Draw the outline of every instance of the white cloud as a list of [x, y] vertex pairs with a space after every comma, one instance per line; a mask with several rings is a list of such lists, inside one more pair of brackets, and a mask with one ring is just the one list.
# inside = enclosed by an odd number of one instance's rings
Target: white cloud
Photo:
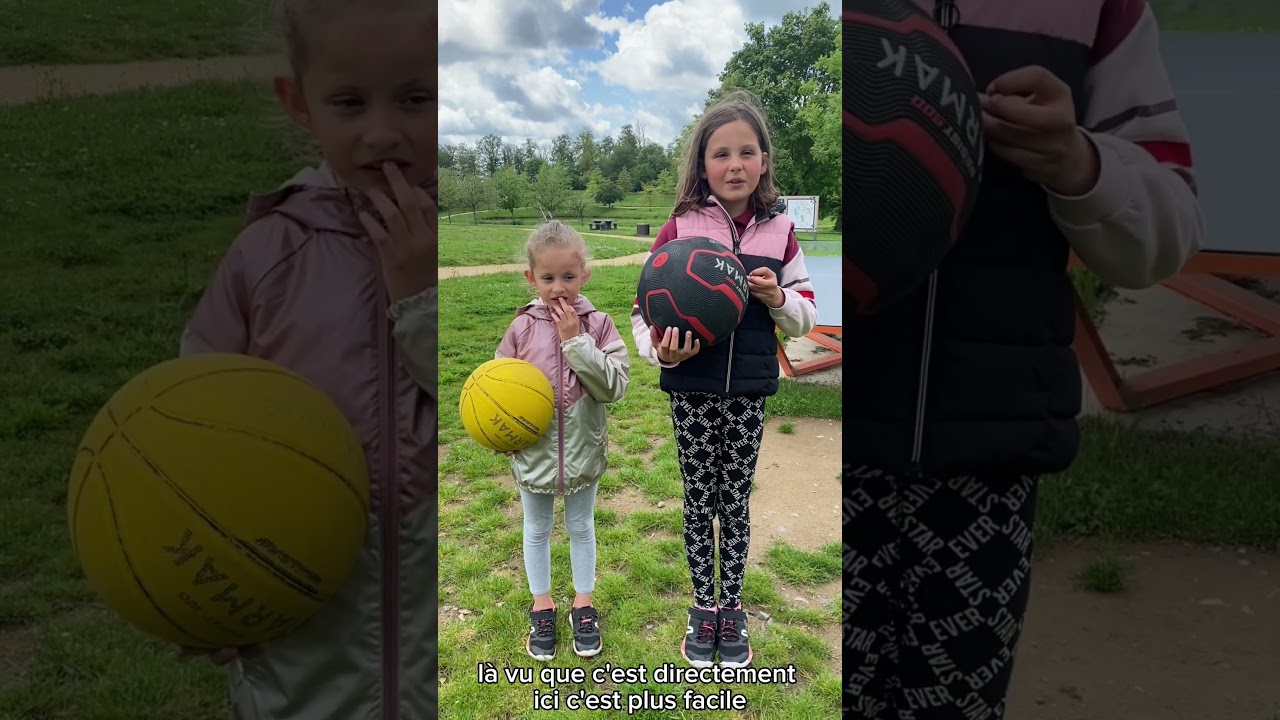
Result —
[[527, 137], [544, 144], [563, 132], [575, 137], [584, 127], [599, 136], [615, 136], [623, 124], [642, 125], [648, 139], [665, 145], [675, 139], [694, 114], [701, 111], [707, 92], [716, 86], [719, 72], [745, 39], [746, 22], [776, 22], [784, 12], [814, 5], [800, 0], [662, 0], [651, 6], [628, 0], [618, 17], [601, 13], [601, 0], [442, 0], [440, 7], [440, 134], [442, 143], [474, 142], [490, 132], [518, 145]]
[[443, 142], [454, 143], [465, 141], [473, 144], [478, 137], [492, 133], [518, 144], [527, 136], [542, 143], [563, 132], [576, 132], [583, 127], [590, 127], [595, 132], [609, 132], [609, 124], [599, 118], [593, 105], [585, 100], [580, 84], [547, 66], [535, 66], [526, 61], [502, 61], [488, 60], [454, 64], [441, 70], [440, 134]]
[[523, 58], [562, 61], [568, 52], [576, 48], [595, 47], [600, 44], [600, 36], [585, 21], [585, 17], [599, 8], [599, 0], [441, 0], [439, 8], [439, 24], [438, 37], [442, 64], [486, 57], [508, 57], [515, 55]]
[[[738, 5], [720, 0], [671, 0], [651, 7], [639, 21], [628, 21], [623, 18], [608, 18], [595, 15], [587, 18], [588, 23], [603, 33], [617, 34], [616, 52], [592, 66], [607, 82], [636, 91], [672, 93], [684, 95], [694, 91], [702, 95], [715, 84], [717, 75], [745, 38], [743, 27], [745, 19]], [[708, 27], [710, 18], [715, 18], [714, 26]]]

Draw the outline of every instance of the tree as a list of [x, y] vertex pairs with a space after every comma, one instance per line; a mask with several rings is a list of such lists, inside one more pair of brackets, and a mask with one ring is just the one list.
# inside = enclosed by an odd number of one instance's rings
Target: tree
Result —
[[[811, 184], [807, 190], [821, 196], [820, 208], [823, 217], [835, 217], [835, 231], [842, 231], [842, 215], [841, 211], [843, 150], [842, 143], [842, 100], [840, 90], [836, 89], [825, 93], [819, 92], [813, 85], [816, 81], [806, 82], [805, 90], [812, 99], [807, 105], [801, 107], [798, 114], [813, 141], [811, 152], [814, 171], [808, 178]], [[840, 77], [842, 70], [842, 39], [836, 38], [834, 51], [818, 61], [819, 70]]]
[[575, 187], [581, 186], [585, 187], [595, 171], [599, 170], [599, 149], [593, 134], [590, 130], [585, 129], [579, 134], [575, 149], [576, 163]]
[[502, 154], [501, 167], [510, 167], [518, 172], [523, 174], [526, 160], [523, 148], [517, 146], [513, 144], [507, 143], [502, 146]]
[[606, 180], [599, 183], [593, 197], [598, 203], [606, 207], [611, 207], [617, 202], [622, 199], [623, 194], [617, 181]]
[[490, 179], [479, 174], [463, 175], [458, 183], [459, 191], [459, 205], [468, 209], [473, 213], [473, 224], [478, 224], [478, 219], [476, 215], [479, 209], [486, 207], [492, 202], [494, 194]]
[[656, 143], [649, 143], [641, 146], [635, 164], [627, 167], [633, 180], [642, 185], [657, 179], [661, 172], [668, 167], [670, 160], [664, 148]]
[[585, 224], [585, 218], [593, 206], [591, 198], [584, 192], [579, 192], [572, 195], [566, 203], [566, 210], [573, 216], [578, 218], [581, 224]]
[[456, 168], [457, 161], [456, 154], [457, 149], [455, 146], [438, 144], [438, 168]]
[[751, 23], [746, 26], [748, 42], [731, 57], [719, 77], [721, 86], [709, 94], [708, 105], [733, 89], [747, 89], [759, 98], [768, 120], [775, 151], [772, 164], [776, 183], [786, 195], [811, 189], [810, 179], [822, 172], [821, 163], [814, 157], [812, 132], [800, 116], [800, 109], [820, 97], [825, 101], [827, 94], [841, 91], [840, 76], [818, 62], [828, 55], [840, 38], [839, 22], [831, 16], [828, 4], [824, 1], [815, 8], [802, 12], [787, 12], [779, 25], [766, 30], [763, 24]]
[[533, 193], [535, 200], [542, 209], [554, 216], [556, 212], [568, 199], [570, 191], [570, 179], [568, 173], [562, 166], [543, 166], [533, 186]]
[[569, 176], [572, 183], [574, 175], [573, 171], [577, 158], [572, 140], [568, 134], [562, 134], [553, 139], [550, 157], [551, 163], [562, 167]]
[[515, 225], [515, 209], [524, 206], [526, 198], [529, 192], [529, 185], [527, 179], [512, 166], [503, 166], [492, 176], [492, 183], [498, 206], [509, 211]]
[[642, 188], [642, 195], [646, 198], [648, 207], [652, 209], [656, 197], [660, 194], [660, 190], [657, 180], [644, 185]]
[[602, 170], [595, 168], [586, 179], [584, 192], [588, 197], [593, 198], [598, 194], [606, 181]]
[[635, 187], [634, 182], [626, 169], [622, 169], [618, 174], [616, 181], [619, 191], [623, 196], [634, 191]]
[[[511, 167], [523, 174], [533, 185], [545, 165], [555, 165], [564, 169], [571, 189], [585, 190], [598, 169], [604, 179], [618, 180], [624, 171], [623, 195], [657, 179], [663, 170], [672, 166], [673, 156], [670, 150], [657, 143], [646, 140], [641, 126], [624, 125], [616, 137], [596, 138], [589, 129], [584, 129], [575, 136], [564, 134], [541, 146], [528, 137], [520, 144], [509, 143], [492, 134], [482, 137], [473, 148], [465, 143], [439, 146], [441, 168], [451, 167], [462, 176], [476, 174], [491, 176], [502, 167]], [[588, 194], [594, 194], [594, 185]]]
[[546, 160], [541, 157], [534, 157], [525, 160], [524, 165], [524, 174], [531, 183], [536, 179], [543, 169], [548, 166]]
[[607, 153], [605, 160], [606, 168], [606, 175], [616, 178], [620, 172], [635, 168], [639, 159], [640, 149], [639, 141], [631, 124], [622, 126], [616, 141], [611, 141], [607, 147], [602, 141], [601, 151]]
[[660, 173], [656, 181], [656, 185], [660, 194], [669, 195], [674, 195], [677, 187], [676, 173], [668, 167]]
[[464, 142], [454, 148], [452, 155], [454, 163], [452, 167], [457, 170], [460, 176], [474, 175], [479, 173], [479, 168], [477, 152]]
[[502, 164], [502, 157], [503, 143], [500, 137], [494, 134], [487, 134], [480, 139], [477, 144], [477, 151], [481, 168], [485, 174], [492, 176]]
[[444, 167], [439, 170], [438, 182], [439, 202], [440, 211], [444, 212], [449, 211], [448, 222], [452, 223], [452, 215], [451, 211], [455, 208], [464, 206], [461, 201], [462, 197], [459, 178], [455, 170], [449, 167]]

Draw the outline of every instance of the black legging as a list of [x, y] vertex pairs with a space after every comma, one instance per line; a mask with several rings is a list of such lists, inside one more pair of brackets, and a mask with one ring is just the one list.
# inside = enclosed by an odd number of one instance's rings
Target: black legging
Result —
[[713, 519], [718, 516], [720, 523], [720, 605], [735, 608], [739, 603], [749, 544], [750, 525], [748, 502], [763, 433], [764, 397], [724, 397], [700, 393], [671, 393], [671, 404], [678, 458], [684, 483], [684, 538], [696, 605], [709, 608], [716, 606]]
[[873, 720], [1001, 720], [1015, 653], [1028, 598], [1032, 536], [1037, 484], [1031, 477], [899, 481], [875, 470], [846, 466], [844, 485], [844, 592], [843, 615], [845, 717]]

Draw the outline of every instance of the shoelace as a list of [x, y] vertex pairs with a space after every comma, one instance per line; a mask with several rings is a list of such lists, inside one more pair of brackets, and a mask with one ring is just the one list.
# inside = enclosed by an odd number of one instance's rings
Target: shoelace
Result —
[[579, 618], [579, 633], [590, 633], [593, 629], [593, 618], [587, 614]]
[[721, 639], [726, 641], [735, 642], [738, 640], [737, 621], [725, 619], [726, 620], [722, 620]]
[[708, 620], [704, 620], [700, 623], [697, 635], [697, 642], [705, 644], [710, 644], [715, 638], [716, 632], [714, 624]]
[[551, 619], [541, 618], [535, 622], [534, 635], [541, 637], [546, 637], [554, 635], [554, 623]]

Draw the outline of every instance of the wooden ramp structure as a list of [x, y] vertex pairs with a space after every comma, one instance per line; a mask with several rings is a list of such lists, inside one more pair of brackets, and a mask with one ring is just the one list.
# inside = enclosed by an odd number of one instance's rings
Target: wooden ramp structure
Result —
[[787, 377], [794, 377], [836, 366], [842, 363], [842, 342], [838, 339], [842, 334], [842, 258], [837, 256], [805, 256], [805, 264], [809, 271], [818, 310], [818, 322], [814, 330], [804, 337], [834, 352], [824, 357], [793, 364], [788, 357], [785, 349], [780, 343], [776, 353], [783, 372]]
[[1203, 250], [1190, 259], [1180, 274], [1163, 282], [1165, 286], [1269, 336], [1243, 349], [1228, 350], [1121, 378], [1084, 304], [1077, 298], [1076, 348], [1085, 376], [1102, 406], [1112, 411], [1131, 412], [1280, 369], [1280, 305], [1235, 284], [1224, 277], [1280, 278], [1280, 82], [1280, 33], [1193, 33], [1167, 32], [1161, 40], [1165, 59], [1191, 141], [1198, 191], [1209, 231]]

